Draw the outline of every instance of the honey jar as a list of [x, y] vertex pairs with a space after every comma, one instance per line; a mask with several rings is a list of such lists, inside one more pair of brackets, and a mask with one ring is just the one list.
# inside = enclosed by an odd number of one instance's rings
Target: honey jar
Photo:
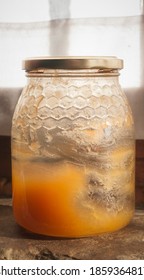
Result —
[[116, 57], [40, 57], [36, 58], [29, 58], [23, 61], [23, 68], [26, 72], [27, 83], [22, 92], [15, 109], [12, 124], [12, 169], [13, 205], [14, 217], [19, 225], [32, 232], [49, 236], [68, 237], [84, 237], [117, 230], [127, 225], [133, 217], [134, 209], [135, 171], [134, 173], [135, 157], [134, 124], [131, 110], [126, 96], [119, 83], [119, 70], [123, 68], [123, 60]]

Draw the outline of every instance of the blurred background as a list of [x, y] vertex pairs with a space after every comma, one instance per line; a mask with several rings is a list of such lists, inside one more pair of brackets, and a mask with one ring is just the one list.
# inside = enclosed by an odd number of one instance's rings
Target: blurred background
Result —
[[0, 153], [3, 163], [0, 162], [3, 171], [0, 171], [0, 176], [10, 175], [10, 171], [4, 171], [10, 169], [10, 161], [4, 165], [4, 157], [9, 156], [10, 146], [11, 122], [15, 106], [23, 87], [26, 83], [25, 73], [22, 69], [22, 62], [26, 57], [37, 56], [57, 56], [61, 55], [100, 56], [108, 55], [116, 56], [124, 60], [124, 68], [121, 72], [120, 78], [120, 82], [127, 96], [133, 112], [138, 150], [137, 153], [137, 170], [141, 170], [141, 175], [137, 175], [137, 184], [141, 186], [141, 191], [144, 184], [144, 148], [143, 144], [144, 136], [144, 0], [45, 0], [0, 0], [0, 138], [6, 140], [0, 140]]

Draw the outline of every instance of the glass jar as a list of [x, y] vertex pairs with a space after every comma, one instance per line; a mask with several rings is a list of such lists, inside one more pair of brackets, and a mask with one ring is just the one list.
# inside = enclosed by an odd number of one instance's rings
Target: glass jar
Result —
[[13, 209], [15, 218], [18, 224], [32, 232], [51, 236], [72, 237], [88, 236], [104, 232], [115, 231], [127, 225], [130, 221], [134, 212], [134, 186], [135, 146], [133, 117], [126, 97], [119, 84], [119, 71], [123, 66], [123, 61], [115, 57], [44, 57], [40, 58], [31, 58], [24, 61], [24, 68], [27, 73], [27, 84], [23, 90], [14, 113], [12, 127], [12, 172], [13, 194]]

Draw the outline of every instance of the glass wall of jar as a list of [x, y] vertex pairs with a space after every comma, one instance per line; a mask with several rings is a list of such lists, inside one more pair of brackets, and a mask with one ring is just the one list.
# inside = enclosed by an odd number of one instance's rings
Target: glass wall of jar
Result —
[[45, 57], [41, 58], [31, 58], [24, 61], [24, 68], [27, 73], [27, 84], [24, 88], [15, 110], [12, 127], [12, 170], [13, 192], [13, 209], [15, 218], [18, 224], [31, 231], [36, 233], [53, 236], [73, 237], [88, 236], [104, 232], [115, 231], [127, 225], [130, 221], [134, 212], [134, 167], [135, 151], [134, 128], [132, 113], [126, 97], [119, 83], [119, 71], [123, 66], [123, 61], [115, 57]]

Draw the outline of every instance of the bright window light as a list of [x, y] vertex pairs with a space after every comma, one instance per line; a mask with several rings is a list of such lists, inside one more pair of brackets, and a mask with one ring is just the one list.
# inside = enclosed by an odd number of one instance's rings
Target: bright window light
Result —
[[86, 1], [82, 0], [71, 0], [71, 17], [79, 18], [82, 17], [110, 17], [129, 16], [134, 16], [142, 14], [143, 6], [143, 0], [90, 0]]
[[9, 23], [16, 22], [31, 22], [44, 21], [49, 19], [49, 9], [48, 0], [0, 0], [0, 22], [11, 22]]
[[[25, 74], [21, 67], [23, 59], [30, 56], [63, 55], [103, 55], [113, 55], [118, 57], [124, 59], [124, 70], [121, 71], [120, 79], [124, 87], [141, 87], [142, 68], [141, 61], [143, 35], [143, 23], [142, 18], [143, 4], [143, 0], [23, 0], [0, 0], [0, 37], [1, 41], [0, 46], [0, 87], [20, 87], [25, 85]], [[61, 19], [58, 21], [50, 21], [50, 19]]]

